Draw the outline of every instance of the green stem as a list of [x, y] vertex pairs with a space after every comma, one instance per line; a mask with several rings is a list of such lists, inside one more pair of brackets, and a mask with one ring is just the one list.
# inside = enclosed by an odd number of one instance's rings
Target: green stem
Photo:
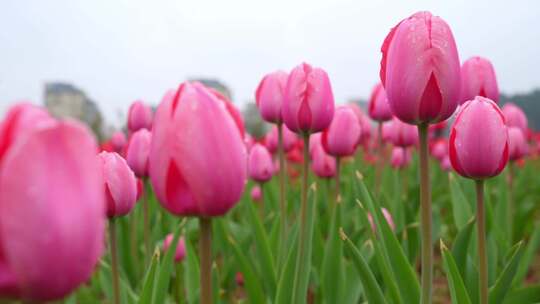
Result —
[[509, 231], [508, 235], [510, 244], [513, 244], [513, 230], [514, 206], [514, 163], [515, 162], [511, 161], [509, 163], [507, 176], [508, 188], [508, 210], [507, 214], [508, 218], [508, 231]]
[[212, 304], [211, 267], [212, 258], [211, 255], [211, 238], [212, 230], [211, 219], [209, 218], [199, 217], [200, 229], [199, 245], [200, 265], [200, 304]]
[[286, 167], [284, 147], [283, 140], [283, 123], [277, 123], [278, 133], [278, 147], [279, 169], [279, 177], [280, 199], [279, 203], [280, 213], [280, 232], [279, 253], [278, 257], [279, 265], [279, 269], [281, 272], [281, 267], [284, 262], [286, 255], [287, 224], [287, 216], [286, 193]]
[[149, 191], [148, 187], [148, 180], [145, 178], [143, 181], [143, 195], [142, 193], [143, 202], [142, 200], [143, 206], [143, 228], [145, 248], [145, 254], [147, 258], [150, 258], [152, 254], [151, 248], [150, 235], [149, 211], [149, 205], [147, 192]]
[[110, 246], [111, 262], [113, 282], [113, 289], [114, 303], [119, 304], [120, 302], [119, 278], [118, 265], [117, 248], [116, 227], [115, 222], [115, 218], [111, 218], [109, 222], [109, 230]]
[[483, 180], [477, 180], [476, 183], [477, 209], [477, 231], [478, 245], [479, 267], [479, 277], [480, 299], [480, 304], [488, 304], [488, 271], [487, 267], [486, 244], [485, 216], [484, 203], [484, 184]]
[[430, 304], [432, 295], [433, 261], [432, 235], [431, 198], [429, 163], [428, 147], [427, 142], [428, 124], [418, 125], [418, 131], [420, 143], [420, 208], [421, 240], [422, 238], [421, 249], [421, 285], [422, 289], [421, 304]]
[[335, 194], [334, 207], [335, 209], [335, 203], [336, 205], [340, 195], [340, 183], [341, 165], [341, 159], [340, 157], [336, 157], [336, 168], [335, 183], [336, 181]]
[[261, 222], [264, 225], [265, 204], [264, 185], [264, 183], [260, 182], [259, 185], [261, 192], [261, 198], [258, 208], [259, 206], [259, 214]]
[[380, 191], [381, 185], [382, 174], [384, 163], [384, 144], [382, 138], [382, 130], [383, 124], [382, 122], [378, 122], [378, 145], [377, 143], [378, 158], [376, 163], [375, 174], [375, 192], [378, 197]]

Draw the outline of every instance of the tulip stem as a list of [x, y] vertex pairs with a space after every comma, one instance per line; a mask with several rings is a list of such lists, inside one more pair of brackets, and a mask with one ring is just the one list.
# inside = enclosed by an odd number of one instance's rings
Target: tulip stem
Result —
[[487, 267], [486, 246], [485, 216], [484, 203], [484, 184], [483, 180], [477, 180], [476, 183], [477, 209], [477, 231], [478, 245], [479, 267], [479, 277], [480, 299], [480, 304], [488, 304], [488, 271]]
[[211, 270], [211, 238], [212, 230], [211, 219], [209, 218], [199, 217], [200, 229], [199, 245], [200, 265], [200, 304], [211, 304], [212, 302]]
[[381, 185], [382, 173], [384, 165], [384, 150], [382, 136], [383, 123], [382, 122], [378, 122], [378, 143], [377, 145], [378, 157], [376, 165], [375, 180], [375, 192], [378, 197], [379, 194]]
[[420, 213], [421, 235], [421, 285], [422, 289], [421, 304], [427, 304], [431, 303], [432, 291], [433, 263], [432, 233], [431, 200], [430, 178], [427, 140], [428, 130], [428, 124], [418, 125], [418, 131], [420, 142], [420, 187]]
[[281, 215], [280, 238], [280, 252], [284, 252], [285, 246], [286, 235], [287, 225], [287, 209], [285, 196], [286, 190], [285, 188], [286, 168], [284, 153], [283, 134], [283, 123], [278, 123], [278, 146], [279, 168], [279, 174], [280, 196], [280, 211]]
[[143, 181], [143, 191], [142, 195], [143, 201], [143, 228], [145, 248], [145, 253], [147, 258], [151, 256], [150, 230], [149, 215], [149, 205], [147, 193], [148, 191], [148, 180], [145, 178]]
[[507, 214], [508, 218], [508, 238], [511, 245], [513, 242], [513, 228], [514, 206], [514, 189], [513, 191], [514, 185], [514, 166], [513, 161], [510, 161], [508, 165], [507, 179], [508, 185], [508, 195], [507, 193], [508, 201], [508, 210]]
[[113, 285], [113, 289], [114, 303], [119, 304], [120, 302], [119, 278], [118, 265], [117, 248], [116, 227], [115, 222], [115, 218], [111, 218], [109, 222], [109, 232], [110, 246], [111, 262]]
[[261, 222], [262, 223], [264, 224], [265, 206], [264, 183], [260, 182], [262, 183], [259, 183], [259, 186], [261, 190], [261, 197], [259, 206], [259, 214]]
[[337, 204], [338, 198], [340, 195], [340, 183], [341, 165], [341, 159], [340, 157], [336, 157], [336, 174], [335, 179], [336, 185], [335, 192], [334, 207], [335, 209], [335, 204]]

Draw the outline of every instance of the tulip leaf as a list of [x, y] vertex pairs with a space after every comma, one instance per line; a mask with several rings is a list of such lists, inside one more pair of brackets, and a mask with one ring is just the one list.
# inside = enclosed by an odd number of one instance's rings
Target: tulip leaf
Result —
[[515, 274], [517, 270], [517, 267], [523, 252], [523, 242], [519, 242], [510, 249], [509, 257], [508, 262], [499, 276], [494, 285], [490, 288], [489, 295], [489, 304], [497, 304], [502, 303], [507, 293], [510, 289]]
[[156, 280], [156, 276], [155, 275], [158, 267], [159, 261], [159, 250], [156, 250], [153, 256], [149, 267], [145, 276], [143, 285], [142, 286], [142, 291], [139, 300], [138, 304], [152, 304], [152, 297], [154, 292], [154, 288]]
[[186, 264], [184, 276], [185, 288], [187, 294], [187, 298], [189, 303], [196, 303], [199, 297], [200, 281], [200, 270], [199, 261], [192, 244], [186, 236], [185, 240], [186, 252]]
[[457, 228], [460, 230], [468, 223], [473, 214], [472, 213], [470, 205], [457, 179], [454, 174], [450, 173], [449, 178], [450, 190], [452, 207], [454, 222]]
[[294, 229], [292, 235], [292, 241], [288, 243], [290, 249], [287, 255], [287, 257], [280, 275], [280, 278], [277, 287], [275, 303], [278, 304], [286, 304], [291, 303], [292, 291], [291, 286], [293, 286], [295, 263], [298, 250], [298, 244], [297, 229]]
[[454, 260], [453, 256], [448, 249], [441, 240], [440, 246], [443, 257], [444, 265], [448, 280], [452, 301], [454, 303], [466, 304], [470, 304], [471, 302], [462, 278], [460, 274], [458, 266]]
[[324, 256], [322, 266], [321, 281], [323, 296], [327, 304], [328, 303], [339, 303], [340, 290], [343, 280], [342, 258], [343, 254], [342, 243], [339, 238], [339, 229], [341, 226], [341, 199], [337, 199], [334, 207], [332, 221], [324, 252]]
[[452, 253], [456, 266], [462, 277], [466, 277], [467, 254], [471, 236], [475, 226], [476, 218], [474, 217], [469, 220], [469, 221], [463, 228], [459, 230], [452, 247]]
[[540, 245], [540, 224], [537, 224], [531, 237], [529, 241], [517, 270], [513, 283], [515, 287], [519, 286], [525, 277], [528, 271], [529, 267], [535, 256], [535, 254]]
[[532, 285], [534, 286], [529, 286], [515, 290], [509, 293], [506, 297], [503, 303], [506, 304], [525, 304], [540, 303], [540, 285]]

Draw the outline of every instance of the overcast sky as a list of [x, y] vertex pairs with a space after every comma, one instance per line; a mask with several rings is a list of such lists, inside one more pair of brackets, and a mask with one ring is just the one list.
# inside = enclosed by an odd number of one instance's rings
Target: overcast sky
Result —
[[98, 103], [108, 122], [119, 126], [119, 112], [125, 112], [133, 100], [140, 98], [156, 104], [168, 88], [176, 87], [184, 79], [194, 77], [216, 77], [231, 88], [236, 103], [240, 105], [253, 98], [255, 88], [263, 74], [278, 69], [288, 70], [303, 61], [323, 68], [329, 73], [337, 103], [356, 97], [366, 97], [378, 79], [381, 44], [389, 29], [402, 19], [419, 10], [428, 10], [446, 20], [452, 28], [462, 61], [473, 55], [480, 55], [491, 59], [496, 69], [501, 90], [508, 93], [523, 92], [540, 86], [540, 1], [419, 1], [383, 1], [371, 0], [341, 1], [290, 0], [256, 1], [252, 0], [222, 1], [163, 1], [107, 0], [85, 1], [3, 0], [0, 6], [0, 115], [16, 100], [27, 99], [39, 104], [43, 102], [43, 83], [50, 81], [68, 81], [81, 88]]

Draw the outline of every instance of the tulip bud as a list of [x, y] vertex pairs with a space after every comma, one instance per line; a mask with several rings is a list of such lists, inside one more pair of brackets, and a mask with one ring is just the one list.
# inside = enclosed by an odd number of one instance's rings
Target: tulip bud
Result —
[[385, 90], [381, 84], [377, 84], [372, 91], [369, 103], [369, 115], [371, 119], [381, 122], [391, 120], [393, 116], [388, 101]]
[[258, 182], [267, 182], [272, 178], [272, 174], [274, 170], [273, 165], [272, 158], [270, 154], [266, 148], [260, 144], [256, 143], [252, 148], [249, 154], [248, 163], [248, 173], [249, 177]]
[[147, 106], [142, 101], [138, 100], [131, 105], [128, 111], [128, 122], [127, 124], [129, 132], [132, 133], [144, 128], [145, 129], [151, 130], [152, 124], [153, 113], [151, 107]]
[[434, 123], [444, 120], [451, 116], [456, 109], [460, 91], [460, 63], [455, 42], [450, 28], [444, 20], [427, 12], [419, 12], [402, 21], [390, 31], [381, 48], [382, 53], [380, 76], [387, 95], [390, 106], [394, 115], [403, 121], [411, 124]]
[[411, 156], [411, 152], [405, 148], [398, 147], [394, 147], [392, 150], [391, 161], [391, 165], [393, 168], [398, 169], [406, 167], [410, 162], [412, 157]]
[[476, 96], [482, 96], [490, 99], [497, 103], [499, 99], [499, 91], [496, 77], [494, 69], [490, 61], [484, 58], [476, 56], [469, 59], [464, 62], [461, 68], [461, 97], [460, 99], [461, 103], [472, 99]]
[[152, 132], [152, 139], [149, 158], [149, 173], [155, 194], [164, 208], [177, 215], [189, 215], [210, 217], [223, 215], [238, 202], [243, 191], [247, 172], [246, 164], [247, 156], [242, 134], [237, 120], [235, 120], [225, 102], [221, 101], [201, 83], [182, 83], [176, 93], [167, 93], [157, 109]]
[[311, 166], [312, 170], [318, 177], [323, 178], [331, 178], [335, 176], [336, 172], [336, 162], [335, 158], [327, 154], [322, 146], [323, 145], [316, 145], [313, 150]]
[[251, 194], [251, 199], [256, 202], [260, 202], [263, 196], [263, 194], [260, 186], [257, 185], [253, 187], [250, 194]]
[[361, 127], [361, 134], [359, 140], [359, 144], [361, 143], [363, 144], [369, 141], [369, 139], [371, 136], [371, 124], [370, 119], [367, 115], [363, 113], [362, 109], [355, 103], [349, 103], [347, 106], [351, 108], [354, 112], [358, 119]]
[[[185, 258], [186, 253], [185, 242], [184, 237], [180, 237], [178, 241], [174, 257], [175, 262], [179, 263], [180, 262]], [[163, 242], [163, 246], [162, 248], [163, 252], [167, 252], [167, 251], [170, 247], [174, 237], [173, 234], [168, 234]]]
[[519, 128], [515, 127], [508, 127], [508, 133], [509, 155], [509, 159], [513, 161], [518, 160], [524, 157], [528, 154], [528, 144], [524, 134]]
[[[289, 129], [284, 125], [282, 125], [283, 141], [283, 148], [286, 153], [291, 151], [294, 147], [298, 138], [296, 134]], [[273, 126], [270, 131], [266, 136], [265, 140], [265, 144], [268, 150], [272, 153], [276, 153], [278, 149], [278, 130], [277, 126]]]
[[288, 76], [286, 72], [280, 71], [276, 71], [265, 76], [262, 80], [257, 88], [255, 96], [257, 106], [263, 119], [268, 122], [273, 123], [281, 123], [282, 119], [282, 106], [284, 97], [284, 93]]
[[103, 183], [96, 158], [97, 144], [90, 131], [80, 123], [72, 121], [59, 122], [45, 115], [45, 111], [26, 105], [17, 105], [9, 112], [0, 129], [0, 297], [15, 296], [30, 302], [41, 302], [61, 299], [89, 279], [102, 253], [104, 237], [104, 198], [101, 189]]
[[326, 72], [319, 68], [314, 68], [308, 64], [304, 63], [291, 70], [293, 71], [289, 74], [285, 92], [285, 96], [282, 110], [283, 120], [289, 129], [297, 133], [314, 133], [322, 131], [330, 125], [334, 112], [334, 99], [331, 86], [330, 81]]
[[509, 102], [502, 107], [502, 111], [504, 115], [507, 127], [519, 127], [525, 135], [528, 131], [528, 122], [527, 117], [521, 108], [513, 103]]
[[101, 152], [98, 156], [102, 166], [103, 174], [105, 185], [105, 193], [107, 204], [107, 216], [110, 217], [123, 216], [130, 212], [137, 200], [137, 182], [134, 174], [126, 162], [121, 156], [114, 152]]
[[474, 99], [463, 104], [455, 120], [451, 130], [449, 142], [449, 153], [452, 166], [459, 174], [465, 177], [475, 179], [482, 179], [491, 177], [499, 174], [504, 168], [508, 160], [508, 135], [504, 117], [501, 111], [494, 102], [486, 98], [478, 96]]
[[141, 129], [132, 134], [128, 144], [126, 155], [126, 161], [137, 177], [146, 177], [148, 174], [148, 159], [151, 141], [151, 133], [146, 129]]
[[440, 161], [441, 169], [447, 172], [451, 171], [452, 169], [452, 167], [449, 155], [447, 155]]
[[244, 284], [244, 278], [242, 273], [241, 272], [237, 272], [235, 275], [235, 280], [237, 285], [239, 286], [243, 286]]
[[431, 149], [431, 153], [437, 160], [442, 161], [448, 153], [448, 144], [446, 140], [447, 139], [438, 139], [433, 145]]
[[393, 120], [385, 122], [384, 121], [382, 128], [382, 141], [385, 143], [392, 142], [392, 138], [394, 137], [394, 133]]
[[357, 118], [353, 110], [346, 106], [342, 106], [337, 108], [330, 126], [322, 133], [322, 144], [326, 152], [330, 155], [340, 157], [353, 155], [361, 133], [361, 128]]
[[121, 153], [123, 151], [127, 141], [124, 133], [120, 131], [117, 131], [112, 134], [110, 141], [113, 148], [114, 152]]
[[394, 118], [392, 122], [391, 141], [395, 146], [404, 147], [409, 147], [418, 144], [418, 135], [417, 128], [413, 125], [407, 124], [396, 118]]

